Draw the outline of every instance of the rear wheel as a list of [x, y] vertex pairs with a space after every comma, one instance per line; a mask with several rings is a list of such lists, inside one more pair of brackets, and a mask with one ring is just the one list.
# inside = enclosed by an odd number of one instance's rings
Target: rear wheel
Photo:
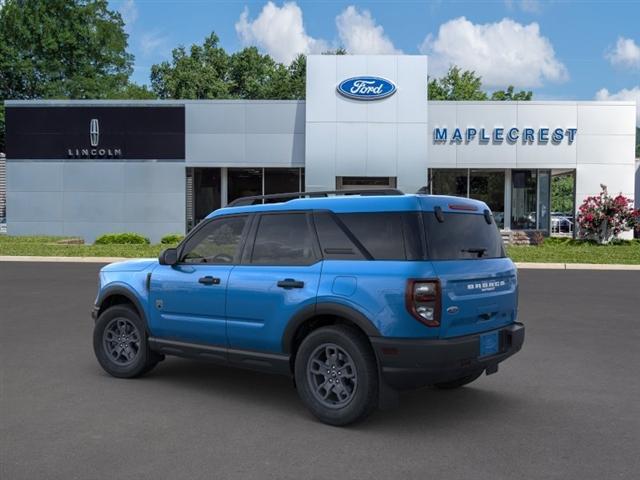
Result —
[[434, 384], [435, 387], [441, 389], [454, 389], [459, 388], [472, 382], [478, 379], [482, 375], [483, 371], [481, 371], [470, 374], [448, 382], [443, 382]]
[[145, 325], [135, 310], [127, 305], [116, 305], [106, 309], [99, 317], [94, 328], [93, 341], [94, 351], [98, 361], [104, 370], [113, 376], [121, 378], [131, 378], [139, 376], [149, 371], [161, 360], [162, 356], [150, 350], [147, 340]]
[[343, 325], [337, 325], [321, 328], [312, 332], [302, 341], [295, 360], [295, 376], [297, 388], [302, 401], [316, 417], [325, 423], [340, 426], [349, 424], [363, 419], [373, 411], [377, 403], [378, 393], [378, 382], [377, 367], [374, 355], [365, 337], [354, 329]]

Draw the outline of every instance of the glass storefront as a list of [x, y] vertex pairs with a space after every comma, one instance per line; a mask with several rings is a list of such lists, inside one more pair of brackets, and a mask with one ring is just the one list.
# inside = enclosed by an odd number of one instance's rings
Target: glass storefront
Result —
[[458, 196], [467, 197], [468, 187], [468, 169], [431, 169], [430, 172], [431, 173], [430, 184], [433, 194]]
[[538, 230], [550, 231], [550, 170], [507, 170], [485, 169], [429, 169], [429, 193], [439, 195], [451, 195], [472, 198], [485, 202], [493, 212], [496, 223], [501, 229], [513, 229]]
[[[187, 230], [191, 229], [213, 211], [240, 197], [256, 195], [295, 192], [304, 191], [304, 168], [187, 168], [186, 176], [187, 210]], [[226, 180], [227, 199], [223, 199], [223, 186]]]
[[500, 229], [504, 228], [505, 184], [505, 171], [501, 170], [481, 170], [471, 169], [469, 179], [469, 197], [475, 199], [485, 202], [489, 207], [493, 213], [496, 223]]

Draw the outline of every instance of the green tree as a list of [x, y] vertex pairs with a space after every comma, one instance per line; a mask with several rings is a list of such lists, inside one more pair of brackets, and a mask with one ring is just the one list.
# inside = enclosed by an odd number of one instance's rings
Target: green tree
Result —
[[211, 33], [201, 45], [193, 44], [188, 51], [182, 45], [173, 50], [171, 63], [167, 61], [151, 66], [151, 89], [159, 98], [190, 99], [225, 99], [230, 98], [253, 99], [303, 99], [305, 95], [306, 71], [306, 57], [302, 54], [297, 56], [289, 66], [276, 62], [268, 55], [261, 54], [256, 47], [248, 47], [229, 55], [219, 45], [219, 39], [215, 33]]
[[482, 78], [473, 71], [463, 70], [453, 65], [442, 78], [436, 79], [430, 79], [428, 83], [428, 99], [433, 100], [462, 101], [482, 101], [490, 99], [500, 101], [528, 101], [532, 99], [533, 95], [532, 91], [519, 91], [515, 92], [513, 86], [509, 86], [506, 90], [498, 90], [493, 92], [490, 98], [482, 88]]
[[458, 67], [452, 66], [442, 78], [429, 80], [428, 85], [428, 98], [431, 100], [487, 100], [487, 95], [482, 89], [482, 84], [481, 77], [476, 75], [474, 71], [463, 71]]
[[514, 86], [510, 85], [506, 90], [502, 90], [494, 91], [491, 96], [491, 100], [498, 101], [530, 101], [533, 96], [533, 91], [522, 91], [514, 92]]
[[219, 38], [215, 33], [211, 33], [205, 40], [202, 46], [194, 44], [188, 51], [182, 46], [173, 49], [171, 62], [166, 61], [152, 66], [151, 71], [151, 89], [160, 99], [210, 99], [227, 98], [231, 96], [227, 79], [227, 75], [230, 59], [224, 49], [219, 46]]
[[[143, 89], [132, 87], [128, 80], [132, 72], [133, 56], [126, 51], [128, 38], [124, 30], [124, 24], [120, 14], [109, 9], [107, 0], [7, 0], [0, 12], [0, 104], [9, 99], [65, 98], [80, 99], [121, 98], [129, 94], [144, 95]], [[0, 151], [4, 151], [4, 127], [0, 131]], [[0, 127], [3, 123], [4, 112], [0, 116]]]
[[565, 175], [552, 176], [551, 187], [551, 210], [555, 212], [569, 213], [574, 211], [574, 178], [573, 174], [567, 174]]

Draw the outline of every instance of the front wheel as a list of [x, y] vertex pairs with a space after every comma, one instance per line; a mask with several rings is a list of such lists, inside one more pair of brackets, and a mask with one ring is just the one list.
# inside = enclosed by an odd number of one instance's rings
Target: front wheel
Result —
[[116, 305], [106, 309], [99, 317], [94, 327], [93, 342], [94, 350], [97, 360], [105, 371], [113, 376], [121, 378], [131, 378], [139, 376], [151, 370], [158, 362], [163, 357], [150, 350], [147, 340], [145, 325], [135, 310], [127, 305]]
[[378, 397], [378, 383], [377, 366], [373, 351], [364, 336], [352, 328], [342, 325], [336, 325], [318, 329], [309, 334], [303, 341], [297, 353], [295, 364], [295, 378], [298, 391], [303, 402], [315, 416], [323, 422], [331, 425], [342, 426], [364, 419], [376, 408]]

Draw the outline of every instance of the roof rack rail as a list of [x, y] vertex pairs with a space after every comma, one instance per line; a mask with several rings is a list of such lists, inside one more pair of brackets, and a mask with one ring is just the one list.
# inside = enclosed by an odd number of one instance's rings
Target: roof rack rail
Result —
[[226, 207], [248, 206], [262, 203], [266, 200], [290, 200], [298, 198], [311, 197], [327, 197], [330, 195], [341, 195], [345, 196], [352, 195], [359, 195], [363, 196], [370, 195], [404, 195], [404, 192], [397, 189], [386, 188], [384, 189], [369, 189], [347, 190], [324, 191], [302, 192], [296, 192], [273, 194], [240, 197], [227, 204]]

